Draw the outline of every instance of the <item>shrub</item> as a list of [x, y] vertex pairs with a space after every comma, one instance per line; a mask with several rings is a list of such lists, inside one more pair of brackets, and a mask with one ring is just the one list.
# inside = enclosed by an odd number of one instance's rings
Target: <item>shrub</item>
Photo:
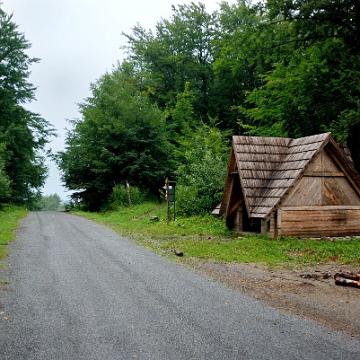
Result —
[[[119, 207], [129, 207], [128, 189], [123, 185], [116, 185], [113, 189], [110, 199], [111, 208], [115, 209]], [[149, 195], [148, 191], [144, 189], [140, 191], [140, 189], [136, 187], [130, 187], [130, 191], [131, 203], [134, 205], [138, 205], [142, 203], [147, 199]]]
[[223, 134], [215, 127], [208, 126], [203, 124], [197, 128], [195, 133], [191, 137], [182, 142], [183, 156], [185, 160], [176, 172], [178, 177], [177, 196], [177, 203], [179, 212], [185, 215], [190, 215], [203, 214], [212, 211], [221, 200], [226, 172], [229, 151], [228, 146], [228, 142]]

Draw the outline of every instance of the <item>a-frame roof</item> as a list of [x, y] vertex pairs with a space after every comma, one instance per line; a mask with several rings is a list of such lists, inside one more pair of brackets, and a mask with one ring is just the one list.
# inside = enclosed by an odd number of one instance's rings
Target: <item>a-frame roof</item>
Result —
[[299, 180], [309, 164], [324, 148], [329, 142], [339, 162], [346, 171], [347, 175], [353, 176], [357, 188], [360, 189], [360, 179], [353, 165], [338, 146], [329, 133], [325, 133], [296, 139], [243, 136], [233, 136], [231, 153], [222, 202], [220, 208], [220, 215], [226, 214], [231, 197], [232, 187], [231, 176], [239, 176], [241, 187], [249, 218], [260, 218], [267, 219], [270, 215], [281, 203], [284, 198]]

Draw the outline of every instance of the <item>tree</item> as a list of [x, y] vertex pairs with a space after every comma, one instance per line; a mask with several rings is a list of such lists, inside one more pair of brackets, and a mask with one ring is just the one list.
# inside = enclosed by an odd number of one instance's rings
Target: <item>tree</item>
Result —
[[39, 202], [39, 204], [40, 210], [45, 211], [57, 211], [60, 209], [61, 203], [61, 199], [59, 195], [55, 193], [54, 194], [46, 195], [47, 196], [42, 196]]
[[3, 149], [0, 148], [0, 204], [6, 202], [10, 200], [10, 181], [5, 171], [4, 170]]
[[[213, 96], [212, 87], [214, 76], [212, 66], [214, 59], [214, 40], [217, 36], [217, 14], [207, 14], [204, 3], [185, 5], [172, 6], [173, 14], [170, 20], [163, 20], [157, 23], [155, 35], [152, 31], [147, 31], [139, 25], [134, 27], [131, 35], [124, 34], [127, 38], [128, 44], [125, 48], [129, 53], [129, 58], [135, 63], [143, 81], [141, 86], [162, 109], [174, 107], [177, 101], [177, 94], [184, 92], [186, 83], [189, 91], [193, 91], [195, 97], [194, 106], [195, 117], [206, 122], [211, 114]], [[171, 116], [167, 121], [172, 121]]]
[[172, 172], [172, 161], [166, 135], [166, 124], [164, 115], [157, 107], [150, 102], [147, 95], [142, 93], [134, 86], [133, 67], [128, 62], [116, 68], [111, 73], [107, 73], [91, 86], [93, 95], [80, 105], [82, 120], [72, 120], [73, 128], [67, 135], [65, 151], [58, 153], [57, 157], [58, 165], [62, 173], [63, 182], [68, 189], [77, 191], [85, 204], [92, 210], [97, 210], [107, 202], [114, 186], [128, 182], [133, 186], [147, 189], [156, 194], [159, 188], [167, 174]]
[[[18, 30], [17, 26], [12, 20], [12, 15], [8, 15], [0, 8], [0, 143], [2, 149], [3, 172], [7, 177], [9, 189], [8, 193], [11, 197], [11, 201], [15, 203], [23, 203], [24, 195], [33, 193], [43, 186], [47, 175], [43, 151], [51, 136], [55, 134], [54, 130], [51, 125], [37, 114], [25, 109], [22, 105], [35, 99], [35, 87], [27, 81], [30, 74], [28, 70], [30, 65], [40, 60], [36, 58], [30, 58], [25, 51], [30, 48], [30, 44]], [[0, 201], [5, 201], [4, 196]]]
[[[246, 106], [247, 93], [253, 90], [262, 84], [261, 78], [258, 76], [271, 69], [268, 60], [269, 51], [265, 51], [265, 46], [260, 35], [259, 29], [265, 21], [264, 10], [263, 6], [259, 4], [252, 5], [250, 1], [240, 0], [236, 4], [230, 5], [225, 2], [222, 3], [219, 18], [220, 27], [219, 36], [216, 42], [216, 50], [214, 59], [214, 70], [215, 74], [214, 83], [214, 96], [213, 100], [216, 111], [216, 116], [219, 120], [219, 128], [231, 130], [233, 134], [243, 130], [239, 127], [239, 123], [245, 123], [246, 121], [242, 113], [237, 112], [236, 108], [240, 106]], [[271, 46], [268, 40], [266, 46]]]
[[338, 141], [347, 142], [355, 160], [356, 166], [360, 168], [360, 151], [352, 139], [360, 136], [359, 98], [360, 94], [360, 69], [359, 24], [360, 16], [359, 2], [347, 0], [321, 1], [304, 0], [283, 1], [269, 0], [267, 4], [267, 23], [258, 28], [260, 37], [272, 45], [268, 56], [272, 67], [271, 71], [261, 74], [263, 83], [252, 91], [248, 97], [246, 107], [240, 107], [242, 113], [247, 115], [248, 132], [262, 135], [275, 135], [295, 137], [314, 134], [330, 130]]

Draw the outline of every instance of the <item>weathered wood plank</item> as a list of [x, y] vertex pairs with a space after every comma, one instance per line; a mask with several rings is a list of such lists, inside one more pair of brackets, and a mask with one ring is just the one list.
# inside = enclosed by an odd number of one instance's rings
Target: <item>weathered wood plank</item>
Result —
[[323, 166], [323, 170], [329, 172], [338, 172], [341, 170], [334, 161], [333, 158], [333, 156], [329, 150], [325, 148], [324, 151]]
[[322, 229], [321, 232], [319, 229], [315, 229], [312, 231], [308, 230], [292, 232], [291, 231], [284, 234], [281, 236], [295, 237], [319, 238], [324, 237], [335, 237], [354, 236], [359, 236], [360, 234], [358, 231], [349, 229], [351, 230], [334, 231], [326, 229]]
[[330, 205], [332, 204], [337, 205], [356, 205], [360, 204], [360, 198], [359, 196], [352, 187], [350, 183], [345, 178], [341, 178], [333, 179], [327, 178], [324, 182], [324, 200], [325, 204]]
[[319, 143], [313, 143], [311, 144], [304, 144], [296, 146], [290, 146], [288, 152], [288, 153], [293, 154], [297, 154], [309, 152], [313, 152], [319, 149]]
[[314, 151], [310, 152], [305, 152], [293, 154], [289, 154], [284, 161], [289, 162], [293, 161], [297, 161], [310, 160], [314, 154], [316, 152]]
[[270, 138], [255, 136], [247, 137], [249, 136], [233, 136], [233, 142], [237, 145], [252, 145], [250, 144], [259, 145], [270, 145], [287, 147], [291, 140], [292, 139], [284, 138], [275, 138], [277, 137]]
[[[339, 223], [343, 224], [351, 219], [360, 225], [360, 210], [341, 210], [333, 211], [329, 210], [325, 211], [287, 211], [283, 207], [283, 222], [300, 223], [306, 226], [310, 226], [320, 220], [324, 222], [329, 222], [334, 226], [339, 226]], [[311, 213], [311, 218], [308, 217]], [[306, 220], [304, 223], [304, 218]]]
[[356, 205], [351, 205], [325, 206], [285, 206], [285, 205], [282, 207], [284, 211], [291, 211], [295, 212], [302, 211], [306, 212], [307, 211], [328, 211], [347, 210], [360, 211], [360, 206]]
[[[288, 151], [288, 147], [275, 146], [272, 144], [247, 144], [241, 146], [241, 152], [245, 153], [256, 154], [269, 154], [269, 153], [283, 156], [287, 155]], [[235, 145], [239, 146], [239, 143]]]
[[322, 205], [321, 190], [321, 184], [320, 179], [316, 178], [312, 178], [302, 178], [292, 191], [284, 202], [283, 206], [287, 205], [291, 206], [292, 205], [296, 205], [300, 206], [304, 205], [308, 206], [313, 205]]
[[271, 181], [270, 180], [272, 179], [262, 179], [246, 178], [244, 179], [243, 180], [243, 185], [249, 187], [249, 189], [254, 188], [272, 189], [283, 188], [287, 188], [292, 184], [293, 180], [294, 179], [289, 179], [279, 180], [275, 179]]
[[263, 154], [245, 153], [239, 150], [237, 153], [237, 157], [239, 161], [244, 162], [267, 162], [280, 164], [282, 162], [282, 158], [277, 154]]
[[332, 172], [320, 171], [317, 171], [313, 172], [306, 172], [305, 171], [304, 176], [309, 177], [345, 177], [345, 174], [342, 172]]
[[294, 175], [298, 173], [298, 171], [303, 169], [306, 165], [308, 162], [308, 160], [300, 160], [291, 162], [289, 161], [285, 162], [285, 161], [281, 164], [280, 165], [278, 169], [279, 169], [279, 171], [287, 170], [291, 170], [294, 171]]
[[295, 217], [290, 217], [284, 211], [284, 215], [282, 221], [282, 228], [285, 230], [291, 229], [295, 231], [299, 230], [310, 229], [330, 229], [334, 230], [345, 229], [357, 229], [360, 231], [359, 227], [360, 223], [357, 219], [349, 219], [347, 214], [336, 214], [336, 216], [329, 216], [332, 214], [316, 213], [311, 213], [314, 219], [310, 222], [308, 218], [309, 212], [307, 215], [303, 216], [297, 213]]

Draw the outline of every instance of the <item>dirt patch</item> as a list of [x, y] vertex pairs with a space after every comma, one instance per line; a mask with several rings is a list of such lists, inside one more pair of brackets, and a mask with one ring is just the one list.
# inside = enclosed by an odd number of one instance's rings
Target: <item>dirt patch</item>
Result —
[[360, 289], [335, 285], [333, 275], [340, 270], [359, 272], [358, 268], [336, 264], [321, 264], [301, 269], [271, 269], [262, 264], [245, 263], [235, 264], [221, 264], [202, 261], [195, 259], [184, 259], [189, 266], [197, 272], [216, 281], [224, 284], [230, 288], [239, 291], [268, 305], [282, 310], [287, 311], [308, 319], [316, 320], [328, 328], [343, 332], [360, 339]]

